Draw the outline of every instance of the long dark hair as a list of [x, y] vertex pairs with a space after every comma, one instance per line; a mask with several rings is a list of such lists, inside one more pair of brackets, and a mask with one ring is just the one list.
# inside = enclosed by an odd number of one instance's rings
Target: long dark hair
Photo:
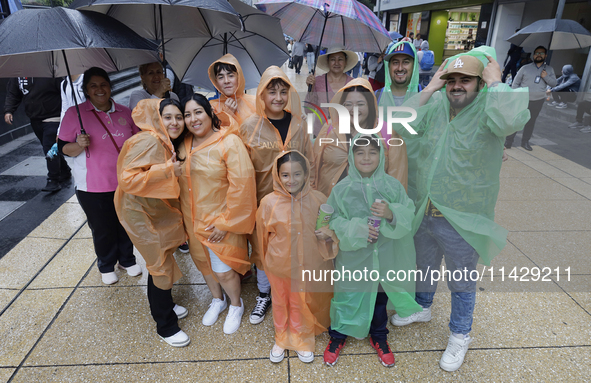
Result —
[[182, 100], [182, 104], [185, 108], [187, 103], [190, 101], [194, 101], [204, 109], [207, 115], [211, 118], [212, 122], [212, 131], [219, 131], [221, 127], [221, 120], [216, 116], [210, 103], [207, 98], [202, 95], [198, 93], [194, 93]]
[[373, 94], [366, 88], [362, 86], [358, 85], [359, 86], [349, 87], [344, 90], [339, 103], [342, 105], [344, 104], [349, 93], [354, 91], [359, 92], [364, 96], [368, 105], [368, 117], [367, 121], [370, 129], [374, 128], [376, 121], [376, 109], [375, 100]]
[[[184, 109], [181, 105], [179, 101], [170, 98], [166, 98], [161, 100], [159, 108], [159, 113], [161, 117], [163, 112], [163, 111], [166, 106], [172, 105], [178, 108], [184, 117]], [[171, 140], [176, 153], [177, 153], [177, 160], [182, 162], [185, 159], [178, 157], [178, 150], [179, 146], [183, 143], [186, 135], [187, 130], [186, 125], [185, 127], [179, 136], [175, 139]]]

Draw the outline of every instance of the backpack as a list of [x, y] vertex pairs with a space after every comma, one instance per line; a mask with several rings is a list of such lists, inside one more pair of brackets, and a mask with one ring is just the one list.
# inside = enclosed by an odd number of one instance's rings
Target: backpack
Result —
[[430, 71], [432, 68], [434, 64], [434, 55], [433, 51], [427, 50], [428, 51], [423, 51], [423, 56], [419, 64], [420, 65], [420, 69], [424, 71]]

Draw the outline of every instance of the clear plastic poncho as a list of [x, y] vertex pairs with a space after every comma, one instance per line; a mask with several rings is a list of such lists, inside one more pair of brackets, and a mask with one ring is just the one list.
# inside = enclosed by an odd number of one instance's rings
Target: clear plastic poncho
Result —
[[[414, 216], [414, 205], [399, 181], [385, 173], [385, 150], [380, 145], [380, 163], [370, 178], [362, 178], [354, 163], [353, 151], [349, 149], [349, 174], [333, 188], [327, 203], [333, 207], [335, 211], [330, 220], [330, 227], [339, 239], [339, 253], [336, 258], [335, 269], [343, 274], [349, 271], [352, 275], [337, 281], [334, 286], [334, 297], [331, 303], [331, 328], [348, 336], [367, 337], [372, 319], [379, 285], [381, 285], [399, 315], [405, 317], [423, 309], [414, 301], [415, 281], [409, 277], [409, 271], [416, 269], [416, 257], [412, 231], [412, 220]], [[368, 217], [373, 216], [370, 208], [376, 198], [387, 202], [396, 219], [394, 226], [383, 219], [379, 229], [380, 236], [375, 243], [369, 243]], [[366, 277], [356, 280], [356, 276], [363, 275], [365, 270]], [[389, 281], [398, 272], [399, 279]], [[408, 278], [401, 278], [404, 273]], [[354, 140], [361, 136], [356, 134]]]

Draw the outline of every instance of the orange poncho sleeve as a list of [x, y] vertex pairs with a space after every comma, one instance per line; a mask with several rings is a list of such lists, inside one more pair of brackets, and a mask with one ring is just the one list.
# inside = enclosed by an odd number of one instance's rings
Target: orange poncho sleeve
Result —
[[136, 135], [131, 139], [126, 141], [118, 158], [117, 168], [118, 170], [118, 183], [122, 191], [129, 194], [147, 198], [170, 199], [178, 198], [180, 193], [180, 189], [177, 178], [174, 174], [173, 164], [170, 158], [167, 159], [162, 145], [157, 138], [148, 132], [143, 132]]

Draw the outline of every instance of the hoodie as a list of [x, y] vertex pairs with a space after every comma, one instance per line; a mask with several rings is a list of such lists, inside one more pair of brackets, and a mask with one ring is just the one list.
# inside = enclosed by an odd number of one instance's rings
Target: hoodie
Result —
[[[255, 112], [255, 96], [246, 94], [245, 91], [245, 80], [242, 69], [237, 59], [232, 54], [226, 54], [211, 64], [208, 69], [208, 74], [212, 83], [220, 93], [220, 96], [218, 100], [213, 100], [212, 103], [216, 114], [221, 119], [224, 125], [228, 125], [228, 122], [223, 120], [227, 117], [219, 112], [225, 112], [237, 122], [239, 126], [250, 116]], [[215, 64], [219, 62], [233, 65], [236, 67], [238, 80], [237, 88], [233, 97], [237, 103], [237, 108], [235, 113], [230, 110], [225, 104], [228, 97], [224, 94], [223, 90], [219, 88], [216, 79], [214, 69]]]
[[[314, 150], [316, 161], [316, 179], [317, 189], [326, 195], [330, 195], [332, 189], [336, 183], [347, 175], [348, 163], [347, 158], [349, 147], [347, 136], [339, 131], [339, 119], [337, 111], [329, 107], [330, 119], [322, 128], [314, 143]], [[406, 188], [408, 167], [406, 145], [400, 146], [388, 146], [386, 153], [386, 172], [401, 182]], [[372, 95], [376, 116], [375, 125], [367, 128], [375, 128], [379, 122], [379, 111], [376, 98], [374, 94], [370, 83], [366, 79], [358, 78], [348, 83], [336, 93], [330, 103], [340, 104], [344, 91], [350, 87], [362, 86]], [[379, 143], [384, 144], [391, 138], [400, 138], [395, 131], [392, 136], [388, 136], [384, 124], [380, 136], [385, 139]], [[358, 133], [352, 130], [351, 137]]]
[[[212, 274], [208, 248], [218, 256], [220, 260], [237, 272], [243, 274], [250, 269], [246, 236], [253, 231], [256, 216], [256, 188], [254, 170], [247, 151], [239, 137], [232, 133], [237, 130], [236, 122], [230, 118], [231, 126], [222, 125], [219, 131], [215, 132], [197, 147], [192, 148], [193, 135], [189, 133], [178, 151], [178, 158], [184, 158], [183, 174], [179, 177], [181, 209], [186, 230], [189, 237], [189, 247], [192, 258], [200, 272], [205, 275]], [[228, 232], [223, 240], [217, 243], [208, 242], [211, 231], [205, 229], [213, 224], [217, 229]]]
[[550, 90], [553, 92], [567, 91], [574, 92], [578, 92], [580, 87], [581, 81], [577, 74], [574, 73], [574, 69], [572, 65], [564, 65], [562, 69], [562, 75], [557, 80], [557, 85]]
[[182, 275], [173, 255], [174, 251], [186, 240], [186, 236], [179, 204], [179, 183], [175, 175], [171, 158], [174, 152], [174, 148], [162, 121], [159, 111], [160, 99], [147, 99], [139, 102], [132, 115], [135, 123], [142, 131], [125, 141], [117, 162], [117, 173], [118, 185], [114, 199], [115, 208], [120, 221], [134, 245], [145, 260], [147, 268], [157, 287], [167, 291]]
[[[273, 192], [264, 197], [257, 212], [257, 233], [266, 271], [271, 287], [276, 342], [280, 347], [300, 351], [315, 351], [315, 336], [327, 330], [330, 324], [329, 307], [333, 295], [330, 280], [315, 281], [310, 277], [303, 277], [303, 271], [324, 275], [333, 269], [333, 260], [338, 251], [338, 240], [332, 231], [326, 227], [320, 228], [324, 233], [332, 238], [332, 242], [319, 241], [315, 235], [316, 221], [320, 205], [326, 203], [326, 196], [310, 187], [310, 171], [306, 175], [306, 179], [302, 189], [297, 195], [290, 194], [284, 187], [279, 178], [277, 163], [280, 158], [293, 151], [289, 151], [280, 154], [274, 161], [273, 170]], [[307, 170], [311, 165], [306, 161]]]

